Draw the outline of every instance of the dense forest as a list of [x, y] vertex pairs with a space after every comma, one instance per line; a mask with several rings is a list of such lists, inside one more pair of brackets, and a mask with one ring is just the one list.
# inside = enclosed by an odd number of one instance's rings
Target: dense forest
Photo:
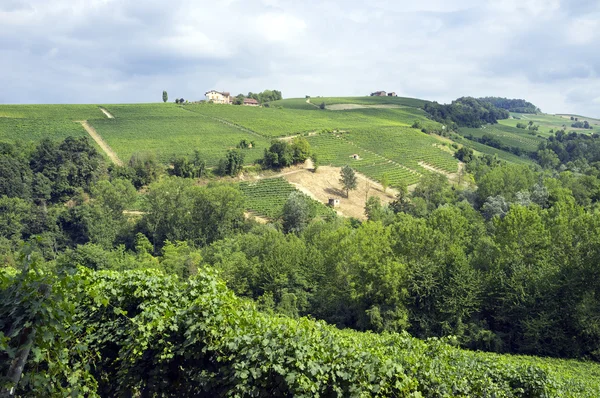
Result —
[[467, 127], [478, 128], [487, 123], [496, 123], [500, 119], [507, 119], [510, 113], [506, 110], [495, 106], [489, 102], [476, 99], [472, 97], [462, 97], [453, 101], [449, 104], [439, 104], [436, 102], [425, 103], [424, 109], [433, 120], [444, 124], [455, 130], [458, 127]]
[[[315, 395], [407, 395], [418, 392], [426, 396], [545, 396], [561, 388], [537, 367], [517, 368], [451, 346], [491, 352], [600, 360], [600, 283], [598, 263], [600, 256], [600, 137], [558, 132], [539, 147], [540, 167], [509, 165], [489, 156], [478, 157], [466, 150], [459, 151], [473, 184], [451, 185], [443, 174], [427, 173], [410, 193], [405, 185], [390, 206], [370, 198], [365, 209], [369, 221], [336, 217], [317, 218], [300, 196], [291, 196], [279, 220], [264, 226], [244, 216], [244, 195], [235, 185], [219, 182], [197, 185], [195, 179], [172, 176], [149, 156], [135, 155], [126, 167], [106, 166], [103, 159], [86, 138], [68, 138], [61, 142], [45, 140], [36, 145], [0, 144], [0, 376], [9, 375], [21, 356], [29, 357], [19, 389], [23, 397], [59, 394], [121, 396], [225, 395], [250, 391], [259, 396]], [[308, 157], [302, 140], [287, 146], [272, 145], [265, 153], [265, 162], [274, 167]], [[477, 100], [460, 99], [448, 107], [457, 120], [472, 120], [460, 109], [479, 106]], [[202, 159], [189, 161], [190, 177], [201, 176]], [[503, 115], [483, 105], [479, 116], [491, 120]], [[329, 355], [341, 358], [338, 368], [329, 368]], [[378, 332], [360, 336], [349, 330]], [[472, 373], [468, 381], [455, 373]], [[303, 316], [327, 322], [337, 328], [313, 321]]]
[[521, 113], [528, 113], [532, 114], [541, 113], [541, 110], [533, 104], [525, 100], [521, 99], [510, 99], [499, 97], [484, 97], [482, 98], [478, 98], [479, 101], [488, 103], [498, 108], [504, 109], [510, 112]]

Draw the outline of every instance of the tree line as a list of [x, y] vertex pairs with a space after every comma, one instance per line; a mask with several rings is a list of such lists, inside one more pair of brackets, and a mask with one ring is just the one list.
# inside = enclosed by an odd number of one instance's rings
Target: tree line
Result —
[[439, 104], [436, 102], [429, 102], [424, 105], [424, 109], [433, 120], [447, 125], [450, 129], [455, 130], [459, 127], [465, 127], [478, 128], [485, 124], [493, 124], [502, 119], [506, 119], [510, 116], [508, 111], [497, 107], [487, 101], [483, 101], [470, 97], [462, 97], [453, 101], [449, 104]]
[[541, 113], [541, 110], [536, 106], [530, 102], [523, 99], [511, 99], [499, 97], [483, 97], [477, 99], [481, 102], [485, 102], [489, 103], [498, 108], [504, 109], [510, 112], [519, 113], [525, 113], [534, 114]]

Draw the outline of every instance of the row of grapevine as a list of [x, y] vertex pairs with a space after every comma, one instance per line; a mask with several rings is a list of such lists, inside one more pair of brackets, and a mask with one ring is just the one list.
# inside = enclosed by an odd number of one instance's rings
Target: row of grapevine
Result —
[[407, 127], [382, 127], [371, 129], [356, 129], [345, 135], [346, 139], [356, 144], [365, 149], [370, 150], [404, 166], [410, 169], [422, 172], [427, 172], [419, 164], [419, 162], [425, 162], [436, 168], [452, 173], [456, 173], [458, 164], [452, 154], [439, 148], [440, 141], [433, 137], [421, 132], [416, 129]]
[[95, 120], [90, 122], [121, 159], [129, 159], [134, 152], [155, 152], [161, 161], [168, 162], [173, 155], [184, 155], [191, 156], [194, 150], [198, 150], [208, 166], [216, 166], [219, 160], [224, 157], [228, 149], [235, 148], [242, 139], [255, 144], [253, 148], [244, 150], [246, 164], [255, 162], [263, 156], [264, 149], [268, 147], [269, 141], [263, 138], [211, 119], [189, 113], [193, 117], [162, 117], [156, 116], [141, 118], [120, 118]]
[[[246, 205], [248, 209], [259, 215], [274, 219], [279, 218], [282, 213], [283, 207], [289, 196], [293, 192], [297, 192], [295, 187], [282, 178], [274, 178], [260, 180], [253, 182], [243, 182], [239, 184], [240, 189], [246, 196]], [[317, 215], [324, 216], [332, 214], [333, 210], [317, 201], [310, 199], [315, 207]]]
[[481, 138], [485, 135], [491, 136], [499, 140], [504, 145], [519, 148], [525, 151], [533, 152], [537, 150], [539, 145], [544, 140], [541, 138], [527, 133], [528, 130], [519, 129], [508, 126], [496, 125], [488, 125], [481, 128], [462, 128], [460, 131], [462, 135], [467, 136], [471, 135], [476, 138]]

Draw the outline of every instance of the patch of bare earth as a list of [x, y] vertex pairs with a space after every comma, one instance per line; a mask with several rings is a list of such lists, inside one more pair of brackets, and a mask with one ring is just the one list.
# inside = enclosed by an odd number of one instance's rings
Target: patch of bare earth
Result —
[[96, 131], [94, 127], [90, 125], [87, 121], [80, 121], [81, 124], [94, 141], [96, 142], [112, 161], [119, 166], [124, 165], [117, 155]]
[[113, 119], [114, 117], [109, 111], [104, 108], [100, 107], [99, 109], [108, 117], [106, 118]]
[[305, 168], [289, 173], [284, 172], [280, 174], [298, 189], [314, 199], [326, 204], [330, 198], [335, 198], [340, 200], [340, 206], [335, 208], [341, 215], [349, 217], [354, 217], [362, 220], [366, 219], [364, 211], [366, 200], [371, 196], [379, 197], [383, 203], [388, 203], [394, 200], [397, 194], [396, 190], [389, 188], [384, 194], [382, 185], [357, 172], [358, 186], [356, 190], [350, 191], [349, 198], [346, 198], [346, 194], [339, 180], [341, 167], [321, 166], [314, 172], [305, 164]]
[[267, 218], [259, 215], [258, 215], [253, 212], [249, 211], [246, 211], [244, 214], [245, 218], [250, 220], [252, 219], [259, 223], [260, 224], [267, 224], [272, 221]]

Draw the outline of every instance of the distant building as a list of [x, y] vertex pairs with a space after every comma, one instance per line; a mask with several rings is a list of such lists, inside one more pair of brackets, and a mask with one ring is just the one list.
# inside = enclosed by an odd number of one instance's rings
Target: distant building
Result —
[[386, 92], [384, 91], [378, 91], [371, 93], [370, 96], [386, 96]]
[[216, 104], [231, 104], [233, 101], [234, 97], [231, 96], [229, 92], [219, 92], [215, 90], [211, 90], [205, 93], [207, 103], [211, 101]]
[[253, 98], [244, 98], [243, 103], [244, 106], [259, 106], [259, 104], [257, 100]]
[[329, 198], [328, 203], [329, 206], [332, 207], [338, 207], [340, 204], [340, 200], [336, 198]]
[[386, 95], [393, 97], [397, 97], [397, 94], [395, 92], [391, 92]]

